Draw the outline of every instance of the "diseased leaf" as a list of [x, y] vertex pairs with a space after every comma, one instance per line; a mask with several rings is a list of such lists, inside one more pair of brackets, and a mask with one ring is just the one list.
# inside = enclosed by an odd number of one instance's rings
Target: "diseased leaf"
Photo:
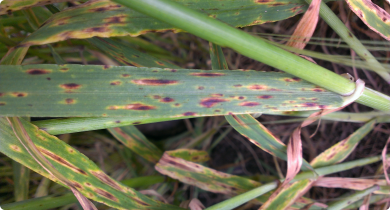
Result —
[[349, 178], [339, 177], [321, 177], [315, 182], [313, 186], [331, 188], [341, 188], [355, 190], [364, 190], [371, 187], [375, 185], [384, 186], [388, 185], [387, 184], [386, 180], [370, 179]]
[[289, 46], [300, 49], [304, 49], [306, 45], [309, 41], [313, 34], [318, 22], [320, 5], [321, 4], [321, 0], [312, 0], [310, 4], [310, 5], [305, 13], [302, 17], [296, 29], [295, 29], [293, 34], [289, 40], [286, 45]]
[[29, 48], [30, 47], [20, 47], [16, 48], [12, 47], [14, 48], [10, 48], [5, 56], [1, 59], [0, 64], [3, 65], [17, 65], [21, 64]]
[[[38, 45], [56, 42], [72, 38], [90, 38], [94, 36], [104, 37], [117, 36], [136, 36], [150, 32], [173, 30], [174, 31], [180, 31], [180, 30], [162, 22], [139, 13], [108, 0], [91, 0], [81, 5], [76, 6], [56, 14], [49, 20], [37, 31], [29, 36], [22, 44], [25, 45]], [[241, 27], [286, 19], [302, 12], [307, 8], [305, 1], [297, 0], [288, 1], [284, 0], [272, 1], [263, 1], [243, 0], [237, 1], [231, 0], [225, 1], [211, 0], [203, 0], [199, 1], [191, 0], [174, 0], [181, 4], [204, 13], [213, 18], [218, 19], [230, 25], [237, 27]], [[88, 24], [88, 28], [84, 27]]]
[[311, 165], [315, 168], [331, 165], [338, 163], [342, 161], [349, 156], [349, 155], [355, 148], [360, 141], [364, 137], [373, 129], [377, 121], [376, 119], [370, 121], [356, 131], [347, 138], [341, 141], [334, 145], [330, 148], [326, 150], [311, 161]]
[[67, 0], [5, 0], [0, 3], [0, 15], [8, 14], [12, 14], [12, 12], [28, 8], [33, 7], [41, 6], [56, 3], [69, 1]]
[[379, 186], [376, 185], [372, 187], [362, 191], [359, 191], [346, 197], [335, 202], [329, 204], [327, 209], [330, 210], [335, 210], [342, 209], [347, 206], [361, 199], [365, 196], [379, 189]]
[[311, 187], [314, 182], [314, 180], [306, 179], [304, 180], [299, 181], [292, 183], [288, 183], [277, 189], [269, 198], [266, 203], [259, 208], [259, 210], [267, 209], [278, 210], [283, 210], [291, 206], [296, 200], [304, 195]]
[[239, 194], [247, 191], [256, 187], [260, 186], [261, 184], [252, 180], [244, 178], [239, 176], [231, 175], [217, 171], [213, 169], [205, 167], [201, 165], [187, 161], [181, 158], [171, 156], [167, 153], [164, 154], [155, 167], [157, 171], [163, 174], [179, 180], [182, 182], [193, 185], [205, 190], [216, 193], [229, 194]]
[[19, 143], [27, 152], [30, 155], [29, 158], [32, 159], [51, 177], [61, 184], [71, 189], [73, 193], [78, 200], [83, 209], [87, 209], [98, 210], [83, 194], [82, 195], [76, 187], [77, 184], [75, 184], [56, 169], [56, 167], [50, 162], [48, 160], [43, 154], [47, 154], [45, 150], [37, 147], [32, 140], [21, 121], [16, 117], [6, 118], [6, 119], [9, 123], [13, 131], [15, 136], [19, 141]]
[[384, 38], [390, 41], [390, 15], [386, 11], [375, 4], [370, 0], [346, 0], [350, 8], [368, 27], [380, 35]]
[[210, 158], [207, 152], [205, 151], [198, 150], [192, 149], [176, 149], [178, 150], [167, 151], [165, 152], [169, 155], [173, 157], [175, 157], [183, 159], [187, 161], [195, 162], [199, 162], [199, 163], [208, 161]]
[[132, 126], [127, 126], [125, 127], [109, 128], [108, 131], [117, 139], [127, 147], [131, 149], [134, 152], [147, 160], [156, 164], [162, 155], [162, 151], [159, 149], [144, 136], [136, 127]]
[[310, 110], [340, 107], [344, 102], [344, 98], [338, 95], [286, 74], [280, 73], [248, 71], [215, 71], [166, 69], [135, 67], [124, 67], [69, 65], [26, 65], [24, 66], [5, 66], [0, 69], [0, 107], [0, 114], [4, 116], [68, 117], [72, 116], [83, 117], [101, 116], [106, 117], [116, 117], [132, 115], [132, 117], [140, 119], [161, 118], [175, 118], [193, 116], [207, 116], [262, 112], [269, 113], [280, 111]]
[[[87, 157], [54, 136], [52, 136], [34, 126], [30, 123], [21, 119], [23, 125], [33, 142], [39, 150], [60, 173], [67, 177], [78, 190], [87, 197], [91, 199], [105, 204], [114, 208], [129, 209], [127, 208], [140, 209], [182, 209], [177, 207], [165, 204], [155, 201], [128, 187], [114, 180], [108, 176], [102, 171], [91, 161]], [[1, 144], [0, 151], [14, 160], [28, 167], [38, 173], [58, 183], [58, 179], [48, 174], [28, 153], [15, 136], [11, 128], [5, 118], [0, 118], [0, 134]]]
[[126, 46], [118, 42], [111, 39], [103, 38], [98, 38], [94, 38], [88, 39], [89, 42], [100, 49], [103, 52], [109, 55], [124, 65], [142, 67], [147, 67], [170, 68], [180, 68], [175, 65], [165, 61], [163, 61], [145, 53], [139, 51]]

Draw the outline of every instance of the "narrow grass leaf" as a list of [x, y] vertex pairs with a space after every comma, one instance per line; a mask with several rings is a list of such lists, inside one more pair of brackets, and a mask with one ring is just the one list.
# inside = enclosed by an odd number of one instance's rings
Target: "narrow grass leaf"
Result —
[[95, 209], [97, 210], [95, 206], [83, 195], [76, 189], [76, 185], [68, 179], [56, 169], [54, 165], [50, 162], [48, 160], [43, 154], [45, 150], [40, 150], [34, 143], [30, 137], [28, 133], [21, 122], [16, 116], [11, 118], [6, 118], [10, 125], [14, 133], [16, 138], [18, 139], [20, 143], [32, 158], [37, 163], [53, 178], [57, 181], [71, 189], [71, 190], [83, 208], [84, 209]]
[[368, 27], [380, 35], [384, 38], [390, 41], [390, 16], [386, 11], [375, 4], [370, 0], [346, 0], [350, 8]]
[[103, 52], [107, 54], [119, 62], [125, 65], [130, 66], [147, 67], [170, 68], [180, 68], [175, 65], [165, 61], [163, 61], [145, 53], [143, 53], [130, 47], [118, 42], [111, 39], [105, 38], [99, 38], [95, 37], [95, 38], [88, 39], [89, 42], [98, 48]]
[[[39, 150], [60, 173], [67, 177], [76, 188], [87, 197], [95, 201], [103, 203], [114, 208], [125, 209], [129, 208], [140, 209], [182, 209], [177, 207], [165, 204], [155, 201], [128, 187], [114, 180], [108, 176], [102, 171], [90, 160], [85, 156], [59, 139], [46, 133], [30, 123], [20, 119], [23, 125], [33, 142]], [[14, 160], [28, 167], [38, 173], [58, 183], [62, 183], [58, 179], [52, 176], [47, 172], [29, 155], [27, 151], [15, 136], [12, 129], [5, 118], [0, 118], [0, 136], [2, 147], [0, 147], [0, 151]]]
[[37, 210], [43, 210], [52, 209], [74, 203], [78, 202], [74, 195], [71, 193], [67, 193], [59, 196], [47, 196], [30, 199], [23, 201], [17, 202], [1, 205], [1, 208], [5, 210], [28, 210], [32, 209]]
[[33, 7], [41, 6], [50, 4], [62, 2], [66, 2], [68, 0], [5, 0], [1, 2], [0, 7], [0, 15], [8, 14], [12, 14], [12, 12]]
[[30, 171], [28, 168], [21, 164], [15, 161], [12, 161], [13, 176], [14, 188], [14, 192], [15, 201], [22, 201], [28, 199], [29, 189], [30, 175]]
[[288, 183], [283, 185], [276, 190], [269, 198], [266, 203], [259, 208], [259, 210], [269, 209], [278, 210], [282, 210], [287, 208], [291, 206], [296, 200], [304, 195], [311, 187], [314, 182], [315, 181], [310, 179], [306, 179], [304, 180], [299, 181], [292, 183]]
[[337, 210], [342, 209], [347, 206], [361, 199], [365, 196], [379, 189], [379, 186], [374, 186], [372, 187], [362, 191], [357, 192], [340, 200], [333, 203], [329, 204], [327, 210]]
[[205, 151], [198, 150], [192, 149], [175, 149], [177, 150], [166, 151], [167, 154], [173, 157], [181, 158], [181, 159], [192, 162], [197, 162], [199, 163], [208, 161], [210, 158], [207, 152]]
[[386, 180], [389, 186], [390, 184], [390, 179], [388, 175], [387, 169], [389, 168], [389, 161], [387, 157], [386, 159], [387, 152], [387, 148], [390, 143], [390, 136], [387, 141], [383, 150], [382, 151], [382, 159], [383, 169]]
[[279, 111], [289, 111], [327, 109], [340, 107], [346, 99], [335, 93], [329, 92], [304, 81], [282, 73], [247, 71], [217, 71], [166, 69], [135, 67], [119, 67], [84, 65], [49, 65], [4, 66], [0, 70], [0, 103], [1, 107], [0, 114], [4, 116], [69, 117], [73, 116], [82, 117], [124, 117], [130, 114], [136, 118], [175, 118], [193, 116], [208, 116], [263, 112], [264, 113], [273, 113]]
[[10, 48], [5, 56], [1, 59], [0, 64], [3, 65], [20, 65], [22, 62], [29, 48], [30, 47], [19, 47], [17, 48], [14, 47]]
[[303, 16], [302, 17], [296, 29], [295, 29], [293, 34], [289, 40], [286, 45], [289, 46], [300, 49], [304, 49], [306, 45], [310, 40], [313, 34], [318, 22], [320, 5], [321, 4], [321, 0], [312, 0], [307, 10]]
[[313, 186], [331, 188], [341, 188], [355, 190], [364, 190], [371, 187], [375, 185], [382, 186], [386, 186], [387, 184], [386, 180], [372, 179], [349, 178], [339, 177], [321, 177], [315, 182]]
[[175, 179], [177, 179], [184, 183], [193, 185], [205, 190], [216, 193], [229, 194], [239, 194], [247, 191], [256, 187], [260, 186], [261, 184], [255, 181], [245, 178], [239, 176], [231, 175], [217, 171], [213, 169], [209, 168], [203, 166], [183, 159], [178, 157], [174, 157], [170, 155], [166, 152], [155, 166], [156, 170], [163, 174]]
[[349, 156], [349, 155], [355, 148], [360, 141], [362, 139], [373, 129], [377, 121], [376, 119], [373, 119], [360, 128], [348, 137], [334, 145], [330, 148], [326, 150], [312, 160], [310, 164], [315, 168], [320, 167], [331, 165], [341, 162], [346, 158]]
[[[176, 28], [171, 25], [147, 16], [108, 0], [92, 0], [83, 4], [71, 8], [56, 14], [49, 20], [36, 32], [30, 35], [21, 45], [39, 45], [51, 43], [73, 38], [83, 39], [95, 36], [103, 37], [118, 36], [136, 36], [150, 32], [154, 32], [171, 30], [176, 31], [183, 31]], [[248, 0], [243, 0], [239, 1], [229, 0], [224, 2], [203, 0], [199, 1], [191, 0], [176, 0], [178, 3], [189, 6], [193, 9], [204, 13], [213, 18], [218, 19], [230, 25], [237, 27], [241, 27], [286, 19], [302, 12], [307, 8], [306, 3], [300, 0], [294, 0], [290, 1], [282, 0], [267, 2]], [[88, 21], [88, 27], [84, 24]]]
[[150, 162], [157, 163], [160, 158], [162, 155], [162, 151], [159, 149], [142, 134], [136, 127], [132, 126], [125, 126], [127, 127], [123, 127], [109, 128], [108, 130], [112, 135], [124, 145], [129, 148], [134, 152]]

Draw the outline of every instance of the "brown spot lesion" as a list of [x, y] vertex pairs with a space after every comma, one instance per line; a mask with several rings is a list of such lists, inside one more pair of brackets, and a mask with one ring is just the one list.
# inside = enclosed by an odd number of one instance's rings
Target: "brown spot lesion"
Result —
[[164, 103], [168, 103], [176, 101], [175, 100], [169, 97], [165, 97], [160, 100], [159, 101]]
[[121, 76], [125, 78], [128, 77], [130, 77], [130, 75], [128, 74], [122, 74]]
[[61, 84], [60, 87], [64, 89], [70, 90], [79, 89], [82, 85], [74, 83], [68, 83], [64, 84]]
[[10, 145], [10, 147], [13, 151], [20, 152], [21, 152], [21, 150], [19, 146], [15, 145]]
[[152, 110], [156, 109], [156, 107], [151, 105], [148, 105], [140, 103], [133, 103], [135, 104], [121, 105], [112, 105], [107, 107], [108, 110], [132, 110], [143, 111]]
[[83, 175], [87, 175], [87, 173], [81, 169], [75, 166], [66, 160], [59, 156], [47, 150], [42, 148], [38, 148], [41, 153], [42, 153], [49, 158], [64, 166], [65, 167], [70, 169], [75, 172]]
[[121, 85], [122, 83], [123, 82], [116, 80], [118, 81], [114, 81], [110, 82], [110, 85], [115, 85], [113, 86], [117, 85]]
[[326, 90], [322, 88], [314, 88], [310, 90], [313, 90], [311, 91], [318, 92], [325, 92]]
[[154, 86], [171, 85], [177, 84], [179, 82], [176, 80], [158, 79], [141, 79], [139, 80], [132, 80], [131, 82], [135, 84], [142, 85]]
[[89, 10], [89, 11], [93, 13], [98, 12], [102, 12], [114, 10], [121, 8], [121, 5], [117, 4], [109, 4], [103, 7], [93, 8]]
[[201, 100], [200, 105], [207, 108], [210, 108], [220, 103], [226, 102], [230, 101], [228, 99], [216, 98], [205, 98]]
[[256, 85], [252, 85], [248, 86], [248, 89], [253, 90], [267, 90], [268, 88], [269, 87], [265, 85], [261, 85], [255, 84]]
[[103, 183], [108, 185], [115, 189], [120, 191], [125, 192], [122, 188], [121, 186], [108, 176], [102, 172], [98, 171], [90, 171], [91, 173], [92, 174], [97, 178]]
[[268, 3], [274, 1], [272, 0], [255, 0], [255, 3], [263, 4]]
[[127, 15], [121, 14], [123, 15], [113, 16], [109, 17], [104, 19], [103, 22], [112, 24], [116, 24], [125, 23]]
[[52, 72], [50, 70], [42, 69], [30, 69], [25, 72], [28, 74], [33, 75], [37, 75], [48, 74]]
[[87, 28], [83, 30], [82, 31], [86, 33], [87, 33], [95, 32], [102, 33], [110, 31], [111, 30], [107, 27], [102, 26], [98, 27]]
[[96, 188], [92, 190], [97, 193], [97, 194], [106, 198], [113, 201], [118, 202], [118, 198], [115, 197], [115, 196], [108, 192], [104, 190], [99, 188]]
[[206, 77], [216, 77], [223, 76], [226, 74], [224, 73], [190, 73], [191, 76]]
[[238, 105], [240, 106], [244, 106], [251, 107], [260, 105], [260, 103], [258, 102], [252, 102], [246, 101], [248, 102], [243, 102]]
[[0, 102], [0, 106], [3, 106], [7, 104], [4, 102]]
[[5, 93], [0, 92], [0, 97], [5, 96]]
[[76, 102], [76, 100], [71, 98], [67, 98], [66, 100], [65, 98], [65, 103], [68, 104], [75, 104]]
[[198, 114], [195, 112], [186, 112], [182, 114], [184, 115], [182, 116], [194, 116]]
[[165, 64], [164, 63], [159, 61], [155, 61], [155, 63], [161, 66], [165, 66]]
[[29, 94], [28, 93], [22, 92], [14, 92], [10, 94], [14, 97], [25, 97]]
[[269, 99], [274, 97], [270, 95], [261, 95], [256, 98], [263, 99]]

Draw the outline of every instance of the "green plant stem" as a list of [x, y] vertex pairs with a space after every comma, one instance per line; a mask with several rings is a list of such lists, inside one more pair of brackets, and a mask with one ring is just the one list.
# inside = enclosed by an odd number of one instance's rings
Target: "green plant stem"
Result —
[[[312, 179], [317, 177], [326, 175], [347, 170], [357, 167], [362, 166], [376, 162], [382, 160], [381, 156], [376, 156], [357, 160], [343, 163], [335, 165], [318, 168], [314, 169], [318, 175], [311, 171], [302, 172], [296, 176], [292, 182], [294, 182], [305, 179]], [[278, 184], [279, 183], [284, 181], [283, 180], [277, 181], [265, 184], [259, 187], [224, 201], [205, 209], [210, 210], [223, 210], [232, 209], [243, 204], [264, 194], [272, 190], [277, 188]], [[388, 154], [387, 157], [390, 157]]]
[[[321, 2], [320, 13], [321, 18], [345, 41], [349, 46], [352, 49], [364, 60], [372, 67], [371, 69], [380, 75], [386, 82], [390, 83], [390, 74], [386, 70], [368, 50], [364, 46], [349, 30], [344, 24], [327, 5], [323, 2]], [[309, 4], [312, 0], [306, 0]]]
[[2, 205], [1, 206], [2, 209], [7, 210], [32, 210], [30, 209], [38, 210], [42, 210], [51, 209], [63, 206], [69, 204], [78, 202], [75, 196], [71, 193], [68, 193], [57, 197], [52, 196], [48, 196], [36, 198], [18, 202]]
[[[352, 93], [356, 85], [350, 82], [345, 78], [300, 57], [270, 44], [263, 39], [251, 35], [205, 15], [176, 3], [168, 0], [145, 0], [141, 1], [135, 0], [112, 0], [118, 3], [155, 18], [168, 23], [195, 35], [221, 46], [229, 47], [244, 55], [289, 73], [332, 91], [343, 95]], [[390, 111], [390, 98], [387, 96], [366, 88], [362, 96], [356, 101], [362, 104], [384, 111]]]

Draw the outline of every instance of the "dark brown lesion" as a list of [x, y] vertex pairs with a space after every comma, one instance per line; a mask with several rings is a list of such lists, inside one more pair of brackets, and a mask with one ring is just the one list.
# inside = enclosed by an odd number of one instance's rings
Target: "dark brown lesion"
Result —
[[132, 84], [133, 83], [140, 85], [159, 86], [164, 85], [171, 85], [176, 84], [179, 82], [176, 80], [158, 79], [141, 79], [139, 80], [132, 80]]
[[30, 69], [25, 72], [31, 75], [38, 75], [47, 74], [51, 73], [51, 71], [43, 69]]
[[156, 107], [151, 105], [148, 105], [140, 103], [136, 103], [134, 104], [129, 104], [125, 106], [125, 109], [130, 110], [136, 110], [143, 111], [152, 110], [156, 109]]
[[100, 195], [101, 196], [102, 196], [108, 199], [113, 201], [118, 202], [118, 198], [115, 197], [115, 196], [108, 192], [104, 190], [99, 188], [95, 188], [94, 190], [93, 188], [93, 191]]
[[214, 77], [223, 76], [226, 74], [224, 73], [192, 73], [189, 75], [193, 76], [206, 77]]
[[28, 93], [22, 92], [15, 92], [11, 93], [12, 96], [17, 97], [25, 97], [29, 94]]
[[229, 101], [228, 99], [216, 98], [205, 98], [201, 100], [200, 105], [207, 108], [210, 108], [218, 104], [219, 103], [227, 102]]
[[244, 106], [251, 107], [260, 105], [260, 103], [258, 102], [252, 102], [246, 101], [248, 102], [243, 102], [238, 105], [240, 106]]
[[60, 85], [61, 88], [69, 90], [78, 89], [82, 86], [82, 85], [74, 83], [68, 83]]
[[87, 175], [87, 173], [83, 170], [75, 166], [66, 160], [59, 156], [45, 149], [41, 148], [38, 150], [46, 156], [57, 162], [62, 165], [78, 173], [85, 175]]

